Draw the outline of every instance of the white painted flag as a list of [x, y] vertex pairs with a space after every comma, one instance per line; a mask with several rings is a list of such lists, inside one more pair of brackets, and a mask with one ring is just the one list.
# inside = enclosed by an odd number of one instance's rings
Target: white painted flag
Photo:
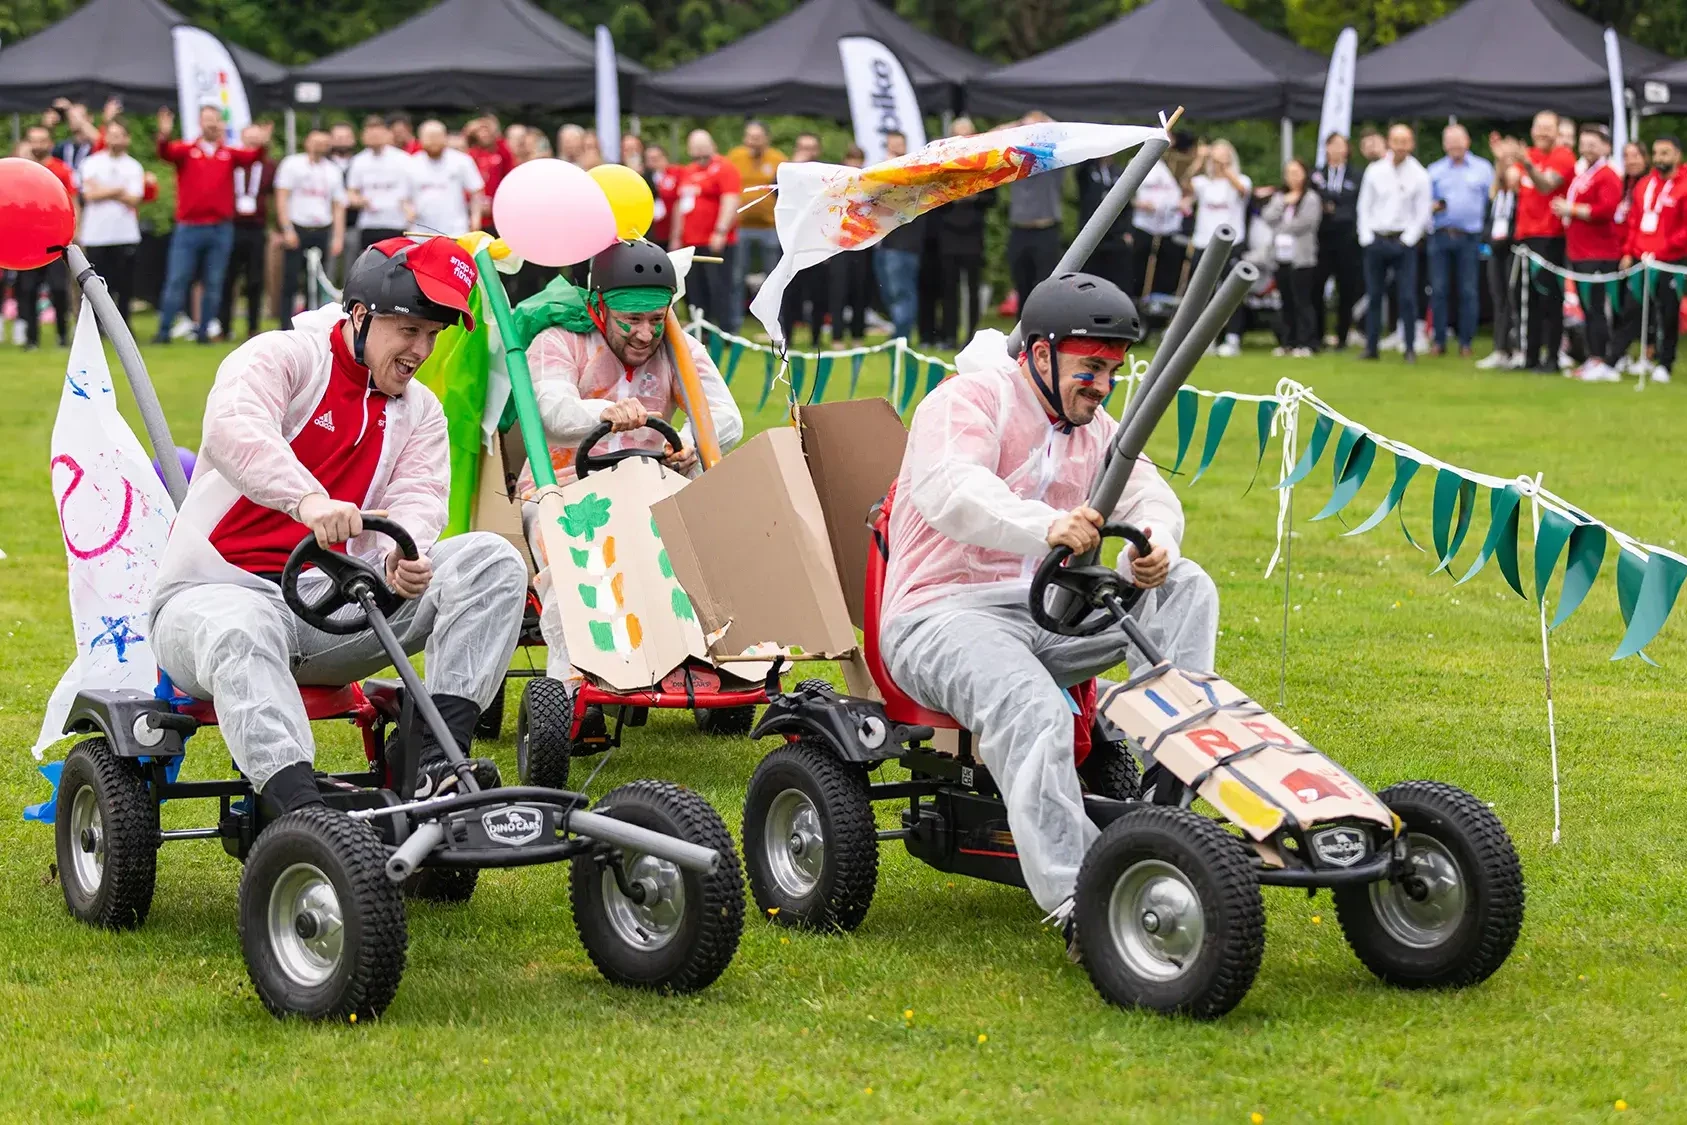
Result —
[[1623, 152], [1628, 140], [1628, 117], [1625, 93], [1624, 74], [1618, 35], [1614, 29], [1607, 27], [1604, 33], [1604, 42], [1612, 104], [1611, 134], [1613, 155], [1612, 162], [1619, 172], [1623, 165]]
[[240, 75], [228, 50], [216, 36], [192, 25], [177, 25], [172, 29], [182, 138], [189, 142], [199, 138], [199, 110], [206, 105], [217, 106], [223, 115], [226, 139], [236, 142], [240, 131], [252, 123], [249, 105]]
[[1338, 134], [1351, 139], [1353, 98], [1357, 48], [1357, 34], [1354, 28], [1348, 26], [1339, 34], [1329, 63], [1323, 100], [1318, 139], [1316, 166], [1322, 169], [1326, 164], [1325, 143], [1331, 134]]
[[94, 313], [85, 300], [76, 328], [51, 443], [51, 480], [68, 559], [69, 600], [78, 656], [50, 696], [34, 755], [39, 760], [46, 748], [63, 737], [62, 728], [76, 693], [84, 689], [134, 688], [150, 692], [157, 686], [157, 669], [150, 646], [150, 608], [159, 562], [176, 512], [164, 485], [119, 410]]
[[880, 40], [864, 36], [849, 36], [838, 39], [838, 47], [844, 71], [856, 145], [863, 150], [866, 164], [877, 164], [887, 159], [886, 138], [890, 133], [902, 133], [907, 141], [907, 151], [912, 152], [926, 144], [923, 118], [915, 92], [898, 57]]
[[600, 150], [604, 163], [620, 163], [622, 156], [622, 138], [616, 54], [612, 35], [608, 27], [598, 24], [595, 31], [596, 125]]

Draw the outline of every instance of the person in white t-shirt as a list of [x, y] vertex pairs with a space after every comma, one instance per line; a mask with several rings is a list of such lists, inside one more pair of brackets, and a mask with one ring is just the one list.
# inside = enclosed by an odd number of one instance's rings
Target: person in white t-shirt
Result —
[[130, 135], [125, 125], [115, 118], [105, 125], [105, 148], [84, 158], [80, 173], [83, 202], [79, 240], [96, 272], [103, 278], [125, 322], [129, 319], [135, 260], [140, 237], [137, 208], [146, 190], [146, 174], [140, 162], [129, 154]]
[[1177, 291], [1185, 253], [1185, 242], [1179, 238], [1183, 225], [1183, 191], [1171, 169], [1161, 160], [1151, 168], [1132, 201], [1131, 237], [1135, 253], [1135, 285], [1131, 292], [1141, 292], [1145, 287], [1152, 293], [1172, 294]]
[[[1241, 172], [1234, 147], [1227, 140], [1221, 139], [1211, 144], [1203, 171], [1192, 177], [1184, 205], [1193, 207], [1195, 220], [1192, 241], [1195, 263], [1199, 262], [1217, 228], [1228, 223], [1238, 233], [1231, 258], [1239, 257], [1246, 247], [1249, 202], [1254, 188], [1251, 179]], [[1227, 327], [1224, 339], [1216, 348], [1216, 355], [1228, 357], [1239, 355], [1242, 329], [1246, 316], [1245, 307], [1239, 309]]]
[[[322, 268], [328, 272], [344, 248], [347, 195], [338, 166], [329, 158], [330, 134], [315, 129], [305, 137], [304, 152], [287, 156], [278, 167], [275, 181], [276, 209], [284, 250], [281, 296], [281, 329], [291, 329], [294, 299], [301, 283], [306, 251], [314, 249], [323, 255]], [[306, 309], [315, 309], [323, 297], [312, 283], [306, 294]]]
[[365, 148], [352, 159], [346, 177], [349, 205], [358, 209], [357, 228], [362, 246], [368, 246], [388, 238], [401, 236], [416, 219], [412, 178], [413, 166], [409, 155], [391, 144], [391, 130], [380, 115], [370, 115], [365, 121], [361, 137]]
[[447, 147], [447, 130], [441, 121], [429, 120], [421, 125], [418, 135], [422, 150], [411, 155], [413, 192], [417, 224], [426, 231], [454, 238], [479, 228], [485, 204], [484, 180], [471, 156]]

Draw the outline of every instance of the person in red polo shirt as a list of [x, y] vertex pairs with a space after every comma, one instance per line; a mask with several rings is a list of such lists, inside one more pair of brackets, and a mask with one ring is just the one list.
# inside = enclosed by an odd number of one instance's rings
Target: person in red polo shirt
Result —
[[501, 132], [497, 118], [491, 114], [469, 122], [464, 129], [468, 155], [473, 159], [484, 183], [484, 191], [488, 215], [497, 190], [502, 180], [515, 166], [515, 158]]
[[[1637, 261], [1679, 264], [1687, 260], [1687, 177], [1681, 170], [1682, 149], [1678, 138], [1663, 135], [1652, 142], [1653, 169], [1634, 186], [1627, 218], [1627, 237], [1620, 268], [1627, 269]], [[1641, 335], [1644, 295], [1649, 285], [1649, 308], [1645, 312], [1659, 338], [1654, 365], [1649, 374], [1653, 381], [1669, 383], [1679, 335], [1679, 293], [1676, 274], [1648, 269], [1630, 279], [1631, 292], [1605, 358], [1613, 367]], [[1640, 360], [1629, 370], [1643, 370], [1646, 363], [1643, 340]]]
[[[67, 346], [69, 322], [68, 279], [67, 269], [62, 257], [35, 270], [19, 271], [15, 288], [20, 314], [26, 325], [26, 348], [33, 349], [39, 346], [39, 319], [38, 292], [43, 285], [48, 289], [50, 301], [55, 313], [55, 323], [60, 347]], [[80, 228], [80, 202], [73, 172], [69, 165], [53, 154], [52, 132], [44, 125], [33, 125], [27, 130], [24, 145], [27, 155], [48, 169], [64, 186], [76, 217], [76, 228]]]
[[736, 251], [736, 212], [741, 192], [741, 178], [733, 165], [718, 154], [712, 136], [701, 128], [688, 135], [687, 148], [691, 162], [678, 170], [677, 190], [668, 248], [694, 247], [698, 253], [727, 259], [719, 263], [695, 263], [687, 276], [687, 301], [710, 321], [728, 331], [735, 331], [743, 311], [734, 307], [731, 298], [733, 255]]
[[[1563, 218], [1552, 210], [1552, 201], [1566, 193], [1575, 175], [1576, 154], [1558, 143], [1558, 116], [1548, 110], [1535, 115], [1531, 129], [1533, 146], [1521, 152], [1508, 148], [1507, 157], [1521, 170], [1516, 207], [1515, 239], [1557, 267], [1566, 265]], [[1543, 269], [1534, 269], [1528, 300], [1528, 320], [1525, 337], [1525, 369], [1555, 374], [1563, 324], [1561, 282], [1557, 275]]]
[[[389, 619], [407, 652], [426, 651], [427, 688], [465, 754], [481, 711], [496, 695], [516, 644], [526, 599], [526, 564], [515, 548], [495, 533], [473, 532], [437, 541], [446, 520], [450, 469], [446, 422], [440, 402], [413, 378], [448, 324], [474, 325], [468, 307], [477, 272], [466, 252], [443, 236], [417, 242], [401, 237], [378, 242], [359, 255], [345, 283], [344, 304], [299, 315], [293, 329], [262, 333], [227, 356], [207, 400], [198, 466], [163, 553], [152, 610], [154, 652], [177, 688], [215, 703], [234, 762], [259, 792], [261, 810], [268, 820], [322, 800], [312, 767], [315, 746], [297, 684], [339, 686], [376, 672], [390, 661], [372, 631], [332, 636], [297, 619], [284, 601], [277, 580], [290, 553], [305, 535], [377, 567], [405, 602]], [[421, 734], [418, 797], [447, 792], [458, 780], [430, 731]], [[420, 557], [410, 561], [363, 529], [363, 512], [380, 509], [412, 535]], [[300, 591], [307, 603], [321, 596], [326, 581], [320, 573], [306, 573]], [[495, 766], [476, 762], [474, 775], [484, 788], [499, 783]]]
[[192, 141], [170, 139], [176, 117], [167, 107], [157, 112], [157, 155], [177, 168], [176, 226], [172, 234], [158, 329], [152, 343], [168, 345], [174, 320], [183, 309], [190, 285], [197, 279], [202, 285], [196, 340], [202, 344], [210, 343], [210, 325], [218, 319], [223, 283], [234, 240], [235, 170], [248, 168], [263, 159], [262, 149], [230, 147], [224, 144], [225, 124], [220, 107], [208, 104], [199, 110], [199, 139]]
[[[1578, 137], [1578, 149], [1586, 169], [1576, 175], [1564, 196], [1551, 200], [1552, 211], [1565, 222], [1567, 259], [1571, 269], [1577, 273], [1594, 274], [1615, 271], [1624, 250], [1625, 230], [1613, 220], [1624, 194], [1622, 177], [1610, 163], [1611, 143], [1604, 125], [1583, 124]], [[1569, 375], [1586, 381], [1613, 382], [1621, 377], [1603, 360], [1610, 343], [1610, 313], [1607, 307], [1607, 290], [1604, 283], [1577, 283], [1578, 294], [1585, 317], [1588, 359]]]

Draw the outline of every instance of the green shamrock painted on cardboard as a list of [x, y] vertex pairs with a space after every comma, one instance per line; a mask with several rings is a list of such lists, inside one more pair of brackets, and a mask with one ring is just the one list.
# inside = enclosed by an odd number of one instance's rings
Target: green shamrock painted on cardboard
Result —
[[563, 506], [564, 515], [557, 521], [567, 535], [584, 539], [588, 542], [594, 541], [596, 530], [605, 526], [609, 521], [611, 500], [592, 492], [576, 503]]

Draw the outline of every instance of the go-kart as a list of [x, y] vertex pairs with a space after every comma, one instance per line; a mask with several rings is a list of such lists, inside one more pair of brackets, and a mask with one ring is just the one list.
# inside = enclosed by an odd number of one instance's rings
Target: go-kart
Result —
[[[463, 902], [472, 894], [479, 870], [572, 860], [571, 896], [577, 932], [593, 963], [610, 981], [634, 987], [681, 992], [704, 988], [724, 970], [736, 951], [742, 925], [743, 886], [732, 842], [719, 816], [700, 796], [672, 784], [642, 780], [618, 787], [587, 812], [587, 797], [555, 787], [481, 788], [387, 621], [402, 602], [376, 569], [354, 557], [324, 549], [309, 535], [291, 553], [281, 579], [283, 598], [302, 621], [331, 634], [375, 631], [400, 680], [301, 690], [311, 720], [348, 720], [362, 730], [368, 771], [318, 777], [326, 806], [310, 807], [267, 821], [248, 781], [178, 781], [186, 738], [217, 721], [214, 702], [187, 699], [164, 681], [157, 696], [134, 690], [82, 692], [76, 699], [64, 732], [85, 735], [61, 768], [55, 808], [58, 868], [68, 909], [83, 922], [110, 928], [137, 928], [146, 918], [154, 896], [156, 852], [165, 840], [216, 839], [244, 864], [237, 916], [243, 952], [258, 997], [273, 1014], [321, 1019], [378, 1017], [394, 998], [408, 947], [404, 895]], [[455, 768], [457, 791], [417, 801], [416, 722], [426, 722]], [[165, 800], [216, 798], [221, 814], [210, 827], [161, 830], [159, 808]], [[364, 528], [389, 536], [408, 559], [417, 557], [411, 536], [390, 520], [365, 515]], [[329, 581], [300, 590], [305, 568], [318, 568]]]
[[[708, 734], [737, 737], [750, 732], [757, 707], [768, 702], [768, 688], [764, 682], [742, 681], [700, 661], [692, 661], [666, 675], [660, 684], [643, 690], [616, 691], [586, 679], [571, 696], [562, 681], [541, 675], [528, 676], [518, 711], [516, 739], [519, 776], [524, 783], [549, 787], [565, 787], [572, 757], [592, 755], [619, 747], [625, 727], [645, 725], [650, 708], [692, 710], [699, 729]], [[609, 423], [600, 424], [580, 442], [573, 462], [577, 481], [631, 459], [662, 460], [663, 452], [631, 448], [594, 455], [591, 450], [612, 431]], [[652, 416], [646, 424], [676, 450], [683, 444], [680, 436], [667, 422]], [[537, 635], [537, 597], [531, 597], [533, 628], [523, 642], [545, 644]]]
[[[1517, 856], [1501, 822], [1480, 800], [1450, 785], [1416, 780], [1374, 794], [1222, 678], [1173, 668], [1127, 613], [1142, 592], [1110, 566], [1064, 566], [1071, 551], [1058, 547], [1043, 560], [1031, 587], [1031, 612], [1042, 627], [1068, 637], [1121, 628], [1144, 661], [1143, 671], [1101, 693], [1098, 710], [1147, 766], [1141, 800], [1122, 800], [1087, 787], [1085, 809], [1101, 833], [1080, 868], [1074, 903], [1079, 954], [1099, 994], [1117, 1005], [1215, 1018], [1239, 1004], [1254, 980], [1265, 945], [1261, 885], [1333, 889], [1338, 920], [1358, 958], [1382, 980], [1407, 988], [1465, 986], [1481, 982], [1505, 961], [1521, 928], [1524, 886]], [[878, 613], [885, 565], [888, 513], [881, 505], [868, 565], [864, 654], [883, 703], [841, 696], [821, 680], [773, 697], [751, 737], [781, 736], [787, 743], [764, 758], [749, 784], [744, 813], [744, 861], [755, 902], [779, 924], [818, 930], [851, 930], [861, 923], [875, 893], [879, 839], [901, 839], [911, 855], [940, 870], [1024, 886], [1000, 791], [962, 731], [957, 756], [940, 755], [929, 746], [937, 729], [959, 730], [953, 719], [916, 704], [890, 678], [879, 651]], [[872, 802], [907, 801], [898, 829], [876, 829]], [[887, 760], [907, 768], [909, 780], [874, 782], [868, 773]], [[1109, 524], [1102, 534], [1150, 550], [1137, 528]], [[1070, 592], [1075, 609], [1056, 617], [1044, 605], [1054, 589]], [[1225, 816], [1214, 820], [1191, 807], [1198, 795]]]

